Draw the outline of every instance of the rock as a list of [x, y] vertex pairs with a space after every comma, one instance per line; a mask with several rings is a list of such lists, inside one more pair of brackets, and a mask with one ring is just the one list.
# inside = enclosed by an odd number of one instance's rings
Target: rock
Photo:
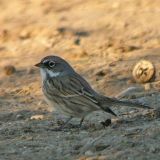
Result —
[[88, 156], [92, 156], [94, 153], [91, 151], [89, 150], [85, 152], [85, 155]]
[[111, 124], [111, 119], [107, 119], [104, 121], [100, 123], [104, 126], [102, 127], [105, 127], [112, 125]]
[[102, 151], [110, 146], [110, 145], [101, 144], [97, 144], [96, 146], [95, 144], [95, 150], [99, 152], [100, 151]]
[[122, 124], [123, 123], [123, 119], [118, 118], [115, 118], [111, 119], [111, 122], [117, 124]]
[[16, 72], [16, 68], [12, 65], [6, 65], [4, 68], [4, 73], [7, 75], [11, 75], [15, 73]]
[[98, 71], [96, 74], [97, 76], [101, 76], [102, 77], [106, 75], [106, 73], [102, 70]]
[[28, 30], [24, 30], [20, 33], [19, 38], [22, 39], [26, 39], [30, 38], [30, 32]]
[[9, 31], [7, 29], [4, 29], [0, 30], [0, 40], [1, 38], [3, 42], [4, 42], [8, 40], [10, 36]]
[[40, 120], [44, 119], [44, 115], [34, 115], [33, 117], [32, 115], [30, 119], [33, 120]]
[[145, 91], [146, 90], [150, 90], [151, 88], [151, 84], [150, 83], [146, 83], [144, 86]]
[[80, 45], [81, 39], [80, 38], [76, 38], [74, 41], [74, 44], [79, 45]]
[[24, 116], [21, 114], [17, 114], [16, 117], [17, 120], [24, 119]]

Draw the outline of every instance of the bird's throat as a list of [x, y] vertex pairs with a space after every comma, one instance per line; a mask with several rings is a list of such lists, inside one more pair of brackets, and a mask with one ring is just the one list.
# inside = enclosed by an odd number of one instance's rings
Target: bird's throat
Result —
[[54, 72], [50, 70], [40, 69], [41, 77], [42, 75], [42, 80], [46, 80], [47, 78], [51, 78], [58, 77], [60, 74], [60, 72]]

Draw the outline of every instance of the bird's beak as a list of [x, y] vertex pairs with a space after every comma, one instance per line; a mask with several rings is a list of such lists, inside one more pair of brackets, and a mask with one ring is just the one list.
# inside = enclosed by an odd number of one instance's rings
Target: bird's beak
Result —
[[37, 67], [42, 67], [43, 64], [41, 62], [34, 65]]

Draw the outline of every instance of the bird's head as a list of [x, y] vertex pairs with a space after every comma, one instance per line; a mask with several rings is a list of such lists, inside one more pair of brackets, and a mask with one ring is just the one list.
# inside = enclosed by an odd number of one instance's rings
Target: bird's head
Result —
[[48, 57], [44, 57], [40, 62], [35, 65], [36, 67], [40, 67], [41, 75], [43, 80], [45, 80], [48, 76], [48, 78], [52, 78], [65, 75], [70, 74], [74, 72], [73, 68], [63, 59], [57, 56], [46, 56]]

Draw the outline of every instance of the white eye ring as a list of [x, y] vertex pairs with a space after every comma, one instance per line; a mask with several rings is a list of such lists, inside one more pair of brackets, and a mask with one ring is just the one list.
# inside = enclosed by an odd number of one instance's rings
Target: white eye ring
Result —
[[48, 66], [49, 64], [49, 67], [53, 68], [55, 66], [55, 62], [53, 61], [49, 61]]

